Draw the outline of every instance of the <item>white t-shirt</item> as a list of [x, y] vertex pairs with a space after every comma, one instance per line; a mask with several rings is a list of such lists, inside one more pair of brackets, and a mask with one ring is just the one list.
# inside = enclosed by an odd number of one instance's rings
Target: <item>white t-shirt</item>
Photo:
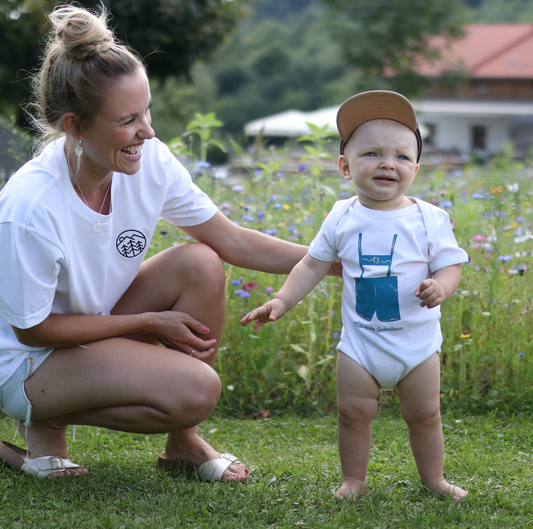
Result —
[[[336, 203], [310, 247], [309, 252], [312, 257], [324, 261], [342, 260], [343, 270], [342, 317], [343, 327], [338, 348], [353, 358], [377, 378], [375, 372], [384, 370], [383, 362], [399, 362], [406, 374], [440, 348], [442, 341], [440, 326], [440, 306], [432, 309], [420, 307], [420, 299], [415, 297], [415, 289], [425, 279], [441, 268], [468, 261], [468, 256], [456, 243], [447, 212], [420, 200], [411, 206], [393, 211], [380, 211], [366, 208], [354, 197]], [[379, 352], [387, 353], [381, 362]]]
[[[25, 164], [8, 182], [0, 194], [0, 386], [6, 381], [30, 352], [43, 348], [24, 346], [18, 342], [11, 327], [30, 328], [42, 322], [50, 313], [107, 315], [137, 275], [158, 222], [162, 218], [178, 226], [194, 226], [209, 220], [216, 213], [216, 206], [191, 180], [190, 175], [163, 143], [156, 139], [146, 141], [143, 148], [141, 169], [134, 175], [114, 173], [111, 188], [111, 206], [109, 215], [101, 215], [91, 210], [77, 195], [70, 180], [64, 149], [64, 137], [46, 147], [42, 154]], [[95, 220], [99, 223], [100, 231], [94, 231]]]

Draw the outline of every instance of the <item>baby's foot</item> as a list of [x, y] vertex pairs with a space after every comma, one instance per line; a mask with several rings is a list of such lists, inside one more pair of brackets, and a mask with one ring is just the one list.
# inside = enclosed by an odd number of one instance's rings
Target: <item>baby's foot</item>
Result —
[[468, 493], [467, 491], [459, 487], [450, 484], [444, 479], [438, 481], [433, 485], [427, 484], [428, 488], [434, 492], [442, 496], [451, 496], [454, 501], [459, 501], [463, 499]]
[[335, 492], [334, 496], [340, 499], [351, 499], [355, 500], [364, 494], [364, 490], [365, 482], [355, 479], [348, 479], [344, 480], [340, 488]]

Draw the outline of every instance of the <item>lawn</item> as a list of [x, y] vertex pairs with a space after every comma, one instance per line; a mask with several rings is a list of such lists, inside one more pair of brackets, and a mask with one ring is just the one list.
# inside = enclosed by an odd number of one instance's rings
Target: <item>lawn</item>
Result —
[[[335, 500], [332, 493], [342, 480], [336, 445], [337, 420], [334, 415], [310, 417], [281, 416], [262, 420], [225, 418], [216, 415], [200, 426], [200, 434], [218, 448], [238, 454], [253, 470], [247, 484], [203, 483], [192, 477], [168, 474], [154, 468], [157, 455], [164, 445], [164, 437], [128, 434], [78, 426], [74, 443], [69, 429], [70, 452], [73, 460], [84, 464], [94, 472], [94, 478], [43, 480], [5, 469], [0, 469], [0, 527], [43, 528], [160, 528], [175, 527], [212, 528], [356, 527], [361, 528], [533, 528], [533, 449], [532, 421], [524, 417], [495, 418], [492, 414], [481, 417], [443, 415], [446, 449], [445, 472], [447, 478], [470, 491], [466, 500], [459, 503], [437, 497], [420, 486], [408, 442], [405, 424], [391, 410], [382, 412], [374, 422], [374, 440], [371, 452], [366, 495], [356, 502]], [[0, 421], [0, 438], [11, 439], [14, 433], [14, 422], [4, 416]]]

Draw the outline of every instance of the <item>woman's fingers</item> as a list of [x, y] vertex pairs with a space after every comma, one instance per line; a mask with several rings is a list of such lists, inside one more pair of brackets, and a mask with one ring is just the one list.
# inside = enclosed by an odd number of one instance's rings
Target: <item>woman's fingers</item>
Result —
[[174, 312], [175, 315], [179, 317], [180, 321], [185, 325], [191, 330], [201, 334], [205, 334], [209, 333], [209, 328], [202, 323], [192, 317], [186, 313], [178, 312]]

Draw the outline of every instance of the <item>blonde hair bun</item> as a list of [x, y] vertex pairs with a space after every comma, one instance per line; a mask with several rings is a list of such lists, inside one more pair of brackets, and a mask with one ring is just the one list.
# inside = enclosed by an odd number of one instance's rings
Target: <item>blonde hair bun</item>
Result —
[[97, 16], [89, 11], [72, 6], [61, 6], [52, 12], [49, 18], [54, 28], [52, 33], [55, 37], [56, 43], [62, 46], [67, 56], [77, 60], [82, 60], [88, 57], [102, 54], [109, 50], [115, 43], [113, 34], [107, 26], [108, 13], [104, 10]]

